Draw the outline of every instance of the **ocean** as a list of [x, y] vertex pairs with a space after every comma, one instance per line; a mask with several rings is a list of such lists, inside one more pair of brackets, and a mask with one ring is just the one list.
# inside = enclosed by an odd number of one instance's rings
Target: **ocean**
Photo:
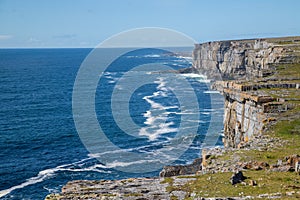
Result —
[[[0, 183], [0, 199], [44, 199], [47, 194], [59, 192], [62, 186], [71, 180], [86, 179], [121, 179], [133, 177], [157, 177], [164, 164], [185, 164], [190, 163], [201, 154], [202, 146], [221, 146], [223, 122], [223, 98], [219, 93], [210, 90], [210, 82], [204, 76], [193, 74], [178, 74], [168, 70], [162, 70], [150, 71], [145, 68], [135, 68], [147, 64], [155, 65], [159, 63], [172, 69], [177, 70], [191, 66], [191, 58], [186, 57], [159, 49], [144, 49], [132, 51], [122, 55], [117, 59], [104, 71], [99, 71], [99, 80], [95, 94], [95, 115], [105, 136], [105, 141], [97, 141], [98, 134], [93, 134], [89, 141], [85, 141], [83, 133], [78, 131], [81, 127], [76, 119], [86, 118], [84, 114], [74, 117], [74, 85], [81, 65], [93, 49], [0, 49]], [[120, 149], [139, 157], [128, 159], [120, 156]], [[190, 141], [186, 149], [179, 151], [182, 141]], [[89, 133], [96, 132], [92, 127], [87, 125], [83, 130]], [[191, 50], [176, 48], [176, 52], [185, 52]], [[108, 141], [112, 143], [115, 149], [108, 148]], [[197, 102], [192, 102], [191, 94], [195, 95]], [[107, 53], [114, 53], [115, 49], [107, 49]], [[171, 151], [165, 151], [166, 147], [173, 147]], [[141, 81], [146, 80], [146, 84], [140, 85]], [[122, 80], [125, 76], [129, 81]]]

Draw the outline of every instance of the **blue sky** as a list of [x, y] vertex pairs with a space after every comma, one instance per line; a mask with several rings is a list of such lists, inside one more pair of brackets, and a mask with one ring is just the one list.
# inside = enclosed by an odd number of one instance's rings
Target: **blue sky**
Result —
[[185, 33], [200, 42], [229, 39], [284, 36], [291, 35], [300, 35], [300, 1], [296, 0], [219, 0], [210, 0], [206, 1], [196, 0], [91, 0], [0, 0], [0, 48], [15, 47], [94, 47], [102, 41], [109, 37], [122, 31], [134, 28], [147, 27], [160, 27], [173, 29]]

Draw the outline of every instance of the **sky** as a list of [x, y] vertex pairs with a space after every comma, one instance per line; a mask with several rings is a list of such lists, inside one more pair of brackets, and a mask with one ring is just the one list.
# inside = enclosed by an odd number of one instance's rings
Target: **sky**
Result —
[[172, 29], [183, 33], [191, 37], [198, 42], [203, 42], [219, 40], [240, 39], [266, 37], [291, 36], [300, 35], [300, 0], [198, 0], [0, 0], [0, 48], [39, 48], [56, 47], [60, 48], [69, 47], [94, 47], [104, 40], [111, 36], [130, 29], [146, 27], [158, 27]]

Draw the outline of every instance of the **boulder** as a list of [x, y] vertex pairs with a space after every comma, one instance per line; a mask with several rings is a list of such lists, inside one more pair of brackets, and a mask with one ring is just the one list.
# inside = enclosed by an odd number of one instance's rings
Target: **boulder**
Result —
[[230, 179], [231, 184], [234, 185], [238, 183], [244, 182], [243, 181], [247, 178], [243, 175], [242, 171], [236, 171], [238, 172], [234, 173]]
[[159, 176], [162, 177], [168, 177], [181, 175], [196, 174], [197, 172], [202, 170], [202, 158], [198, 158], [194, 160], [192, 164], [184, 165], [166, 166], [163, 169], [160, 173]]

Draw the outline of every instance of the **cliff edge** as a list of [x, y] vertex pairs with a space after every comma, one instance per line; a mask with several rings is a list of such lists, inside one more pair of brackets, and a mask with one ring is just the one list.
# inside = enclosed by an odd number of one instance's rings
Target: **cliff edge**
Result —
[[278, 64], [283, 64], [294, 63], [298, 59], [297, 47], [299, 47], [300, 37], [286, 37], [284, 38], [254, 39], [248, 40], [239, 40], [223, 41], [209, 42], [201, 44], [196, 44], [192, 55], [193, 57], [193, 68], [195, 72], [206, 75], [210, 78], [216, 78], [220, 75], [223, 80], [231, 79], [235, 80], [240, 79], [246, 79], [250, 80], [254, 78], [259, 78], [273, 75]]
[[[216, 80], [213, 86], [214, 89], [218, 90], [224, 95], [225, 101], [224, 126], [224, 143], [225, 147], [237, 147], [248, 141], [256, 135], [260, 135], [275, 121], [280, 117], [282, 113], [297, 107], [297, 103], [300, 99], [299, 93], [300, 81], [300, 72], [299, 68], [300, 60], [300, 37], [287, 37], [283, 38], [258, 39], [210, 42], [202, 44], [196, 44], [193, 53], [193, 71], [207, 75], [208, 78]], [[282, 90], [290, 94], [282, 94]], [[288, 98], [292, 94], [293, 98]]]

